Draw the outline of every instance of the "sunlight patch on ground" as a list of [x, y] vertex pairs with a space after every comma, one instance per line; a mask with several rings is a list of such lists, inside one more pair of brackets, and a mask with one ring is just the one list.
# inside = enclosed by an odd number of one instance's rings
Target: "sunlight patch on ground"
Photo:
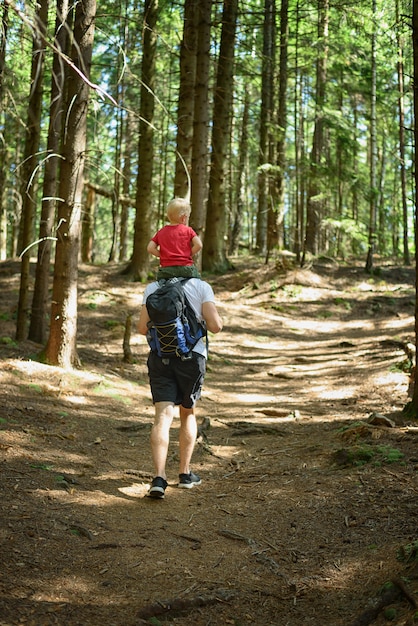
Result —
[[398, 371], [391, 371], [378, 375], [374, 377], [374, 383], [379, 386], [392, 385], [399, 385], [404, 386], [407, 382], [407, 377], [405, 373]]
[[317, 387], [315, 394], [318, 399], [329, 400], [339, 400], [348, 399], [356, 397], [356, 388], [343, 385], [345, 386], [339, 389], [331, 390], [327, 387], [327, 388], [322, 387]]
[[252, 394], [228, 394], [234, 396], [237, 401], [248, 404], [252, 404], [253, 403], [258, 404], [276, 402], [278, 397], [270, 395]]
[[130, 485], [118, 488], [118, 491], [128, 496], [137, 498], [142, 497], [147, 493], [150, 487], [150, 483], [134, 483]]
[[[340, 320], [331, 321], [331, 320], [318, 319], [298, 320], [289, 319], [284, 321], [283, 326], [299, 332], [310, 331], [314, 333], [331, 333], [342, 332], [343, 330], [354, 329], [358, 330], [359, 323], [357, 319], [349, 322], [343, 322]], [[361, 320], [361, 326], [363, 331], [368, 330], [372, 331], [375, 327], [375, 322], [368, 320]]]
[[411, 316], [407, 317], [394, 318], [380, 323], [380, 329], [387, 329], [391, 331], [391, 337], [393, 340], [393, 331], [396, 329], [404, 331], [405, 327], [409, 326], [412, 333], [414, 326], [414, 318]]
[[87, 402], [86, 397], [84, 396], [73, 396], [69, 395], [65, 398], [67, 402], [79, 405], [86, 404]]

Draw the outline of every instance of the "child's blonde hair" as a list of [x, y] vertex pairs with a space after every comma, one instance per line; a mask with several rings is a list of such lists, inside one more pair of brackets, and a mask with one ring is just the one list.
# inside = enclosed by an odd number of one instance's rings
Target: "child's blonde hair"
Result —
[[169, 202], [167, 206], [167, 216], [170, 221], [176, 221], [184, 215], [190, 217], [191, 212], [191, 208], [190, 204], [186, 199], [182, 198], [175, 198]]

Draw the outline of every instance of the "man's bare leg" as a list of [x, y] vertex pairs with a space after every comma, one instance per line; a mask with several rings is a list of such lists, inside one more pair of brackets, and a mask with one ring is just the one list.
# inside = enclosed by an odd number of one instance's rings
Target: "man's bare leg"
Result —
[[150, 439], [152, 457], [156, 475], [166, 479], [166, 463], [169, 444], [170, 428], [173, 420], [174, 412], [174, 404], [170, 402], [157, 402], [155, 405], [155, 416]]
[[190, 474], [190, 464], [197, 435], [197, 423], [193, 408], [187, 409], [180, 405], [180, 423], [179, 446], [179, 454], [180, 458], [179, 473], [182, 474]]

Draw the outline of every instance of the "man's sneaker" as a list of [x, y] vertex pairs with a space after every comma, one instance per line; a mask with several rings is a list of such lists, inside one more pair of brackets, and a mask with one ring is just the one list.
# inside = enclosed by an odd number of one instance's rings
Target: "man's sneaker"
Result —
[[189, 489], [194, 487], [196, 485], [200, 485], [201, 481], [200, 477], [192, 472], [188, 473], [190, 474], [180, 474], [179, 476], [179, 480], [178, 487], [181, 488], [185, 488]]
[[163, 478], [157, 475], [152, 481], [151, 486], [147, 494], [148, 497], [157, 498], [161, 499], [164, 498], [165, 490], [167, 487], [167, 481]]

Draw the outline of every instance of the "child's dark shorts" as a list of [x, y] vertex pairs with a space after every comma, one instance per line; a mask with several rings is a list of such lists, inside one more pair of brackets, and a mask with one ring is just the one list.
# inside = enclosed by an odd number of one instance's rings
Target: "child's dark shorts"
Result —
[[206, 360], [204, 356], [195, 352], [191, 352], [191, 358], [184, 360], [178, 357], [171, 357], [168, 359], [163, 359], [153, 352], [150, 352], [147, 360], [149, 378], [152, 398], [154, 403], [159, 402], [172, 402], [176, 405], [181, 405], [185, 408], [193, 408], [201, 395], [202, 387], [206, 370]]

